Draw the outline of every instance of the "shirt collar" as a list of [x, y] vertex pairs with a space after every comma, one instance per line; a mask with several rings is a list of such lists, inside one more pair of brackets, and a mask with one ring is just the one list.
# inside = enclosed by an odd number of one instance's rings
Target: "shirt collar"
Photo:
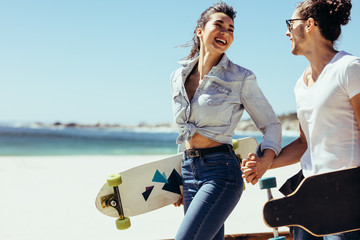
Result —
[[[197, 62], [198, 62], [199, 58], [200, 57], [197, 57], [193, 59], [180, 61], [179, 64], [181, 64], [184, 68], [188, 68], [192, 69]], [[230, 60], [229, 59], [225, 53], [224, 53], [220, 61], [217, 65], [217, 67], [222, 67], [226, 69], [228, 68]]]
[[225, 53], [224, 53], [220, 61], [217, 66], [222, 67], [226, 69], [228, 68], [230, 60], [229, 59]]

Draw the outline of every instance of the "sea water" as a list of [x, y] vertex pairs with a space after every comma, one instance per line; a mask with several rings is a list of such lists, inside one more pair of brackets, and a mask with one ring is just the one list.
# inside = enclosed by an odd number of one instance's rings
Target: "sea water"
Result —
[[[0, 156], [55, 156], [78, 155], [132, 155], [155, 154], [175, 154], [177, 151], [176, 139], [178, 134], [176, 130], [171, 128], [143, 128], [139, 127], [129, 128], [107, 128], [61, 127], [53, 126], [49, 127], [35, 126], [20, 126], [4, 125], [0, 127]], [[236, 132], [233, 138], [254, 137], [258, 142], [262, 142], [262, 136], [260, 132]], [[296, 135], [284, 135], [282, 141], [282, 147], [296, 139]]]

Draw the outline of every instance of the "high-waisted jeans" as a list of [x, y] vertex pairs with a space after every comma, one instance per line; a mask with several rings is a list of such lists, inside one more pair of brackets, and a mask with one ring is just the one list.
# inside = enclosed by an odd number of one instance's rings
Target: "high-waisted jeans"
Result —
[[241, 196], [243, 188], [243, 180], [239, 162], [233, 150], [231, 145], [228, 145], [228, 151], [223, 151], [197, 156], [189, 157], [185, 152], [182, 165], [183, 189], [183, 199], [185, 216], [175, 238], [177, 240], [197, 240], [224, 239], [224, 223], [226, 219], [230, 214], [238, 202]]

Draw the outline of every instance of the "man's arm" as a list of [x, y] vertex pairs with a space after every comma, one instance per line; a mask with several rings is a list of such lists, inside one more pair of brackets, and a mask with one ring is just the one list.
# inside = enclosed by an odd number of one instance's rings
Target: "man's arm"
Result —
[[350, 101], [353, 108], [353, 109], [357, 123], [359, 127], [360, 130], [360, 93], [356, 95], [350, 100]]
[[274, 159], [272, 164], [270, 167], [270, 169], [291, 165], [299, 162], [302, 156], [305, 152], [307, 149], [307, 142], [305, 136], [301, 127], [299, 123], [300, 137], [282, 149], [281, 153], [275, 158]]

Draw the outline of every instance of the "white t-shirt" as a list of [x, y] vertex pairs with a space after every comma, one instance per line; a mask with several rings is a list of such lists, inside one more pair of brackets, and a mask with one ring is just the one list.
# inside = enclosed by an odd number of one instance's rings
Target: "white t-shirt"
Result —
[[360, 131], [349, 99], [360, 93], [360, 59], [345, 52], [341, 51], [336, 54], [329, 64], [327, 64], [316, 81], [313, 86], [309, 87], [304, 82], [304, 73], [297, 81], [294, 92], [297, 105], [297, 112], [298, 118], [307, 140], [308, 148], [301, 159], [301, 164], [304, 176], [307, 177], [316, 174], [323, 173], [355, 166], [360, 166]]

